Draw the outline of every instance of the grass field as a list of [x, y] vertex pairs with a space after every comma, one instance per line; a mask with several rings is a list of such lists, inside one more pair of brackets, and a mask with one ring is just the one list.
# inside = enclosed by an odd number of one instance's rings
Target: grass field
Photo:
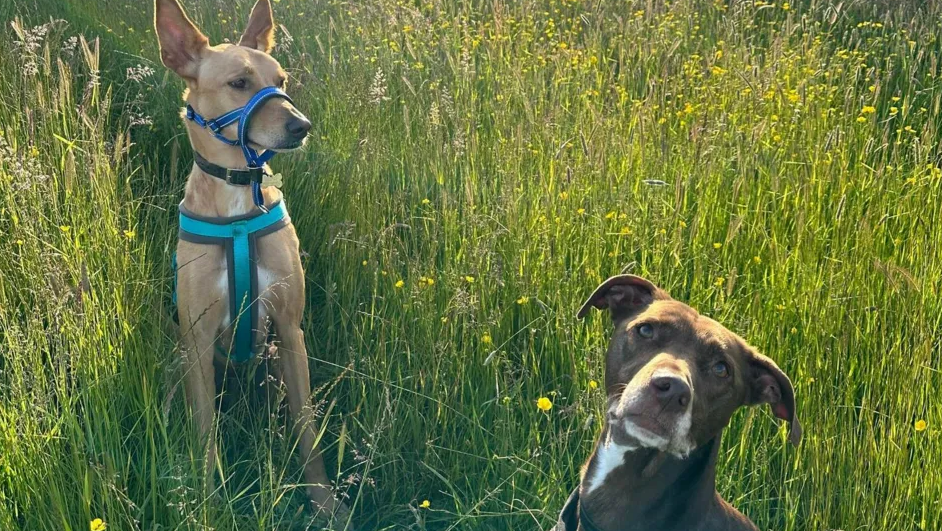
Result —
[[[942, 530], [942, 228], [942, 40], [942, 8], [915, 2], [578, 0], [402, 1], [273, 0], [280, 27], [276, 56], [292, 74], [289, 92], [315, 124], [307, 150], [276, 159], [304, 252], [309, 300], [305, 326], [313, 376], [326, 427], [327, 464], [360, 529], [535, 530], [551, 526], [591, 449], [600, 424], [602, 364], [609, 324], [601, 313], [577, 322], [574, 312], [599, 281], [624, 270], [644, 275], [739, 333], [779, 363], [795, 383], [806, 439], [794, 450], [766, 408], [739, 412], [725, 435], [717, 488], [764, 530]], [[199, 446], [187, 420], [169, 294], [177, 205], [192, 158], [178, 114], [182, 84], [159, 64], [149, 0], [5, 0], [0, 8], [0, 530], [85, 530], [99, 517], [112, 530], [314, 530], [281, 413], [268, 407], [249, 373], [244, 394], [220, 419], [225, 482], [219, 496], [204, 497], [199, 486]], [[211, 40], [237, 39], [251, 5], [246, 0], [189, 0], [184, 3]], [[547, 413], [535, 407], [540, 396], [554, 403]]]

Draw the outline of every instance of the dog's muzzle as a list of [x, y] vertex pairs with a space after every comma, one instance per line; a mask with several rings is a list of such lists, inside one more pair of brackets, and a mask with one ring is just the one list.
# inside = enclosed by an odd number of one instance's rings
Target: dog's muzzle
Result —
[[651, 375], [643, 377], [629, 383], [618, 397], [614, 397], [608, 411], [608, 420], [609, 424], [642, 447], [655, 448], [677, 454], [689, 453], [693, 391], [688, 379], [681, 374], [665, 370], [655, 370]]

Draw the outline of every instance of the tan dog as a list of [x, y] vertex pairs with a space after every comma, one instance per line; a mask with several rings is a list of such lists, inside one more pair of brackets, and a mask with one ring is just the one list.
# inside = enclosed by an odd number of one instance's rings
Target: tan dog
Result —
[[[177, 0], [155, 0], [155, 24], [163, 63], [185, 80], [187, 88], [183, 99], [203, 116], [218, 116], [244, 105], [261, 87], [285, 87], [286, 73], [268, 53], [273, 47], [274, 24], [269, 0], [259, 0], [252, 11], [248, 26], [238, 45], [228, 44], [210, 46], [207, 39], [187, 17]], [[318, 506], [336, 516], [346, 508], [334, 498], [316, 443], [307, 354], [300, 325], [305, 301], [304, 279], [296, 232], [289, 219], [286, 226], [256, 239], [258, 318], [252, 325], [255, 348], [265, 344], [269, 319], [279, 340], [279, 372], [285, 384], [289, 408], [298, 436], [309, 496]], [[177, 249], [178, 277], [178, 312], [182, 335], [186, 394], [197, 427], [207, 442], [206, 453], [207, 485], [211, 487], [215, 456], [215, 397], [214, 362], [217, 346], [231, 345], [233, 333], [226, 252], [224, 246], [179, 240]], [[210, 175], [194, 164], [187, 183], [182, 208], [201, 218], [230, 218], [250, 215], [257, 212], [249, 186], [238, 186]], [[266, 100], [255, 114], [247, 130], [249, 144], [255, 149], [290, 150], [301, 146], [312, 124], [285, 98]], [[189, 121], [185, 122], [193, 149], [210, 163], [225, 168], [246, 168], [246, 161], [239, 147], [220, 142], [209, 130]], [[282, 193], [274, 187], [261, 188], [265, 206], [282, 201]], [[235, 124], [222, 129], [223, 136], [235, 137]]]

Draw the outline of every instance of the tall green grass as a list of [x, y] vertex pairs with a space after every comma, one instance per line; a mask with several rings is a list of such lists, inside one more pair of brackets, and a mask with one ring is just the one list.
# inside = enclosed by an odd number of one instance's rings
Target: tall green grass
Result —
[[[329, 469], [363, 529], [539, 529], [551, 526], [595, 440], [600, 421], [602, 368], [609, 324], [600, 313], [580, 323], [573, 314], [597, 282], [622, 270], [642, 274], [747, 338], [792, 375], [807, 436], [798, 450], [786, 445], [784, 431], [763, 408], [737, 414], [723, 441], [718, 489], [763, 529], [942, 530], [940, 286], [942, 275], [939, 10], [919, 3], [542, 1], [431, 2], [275, 0], [281, 43], [275, 54], [293, 76], [289, 92], [316, 125], [307, 150], [277, 159], [304, 253], [309, 297], [305, 326], [314, 382], [327, 426], [324, 442]], [[218, 494], [206, 498], [199, 488], [200, 450], [186, 417], [169, 296], [175, 208], [191, 158], [177, 113], [182, 85], [158, 63], [149, 2], [45, 1], [0, 5], [0, 225], [0, 529], [83, 530], [99, 517], [112, 529], [313, 529], [281, 409], [267, 403], [264, 380], [247, 367], [220, 420], [225, 480]], [[188, 3], [189, 11], [213, 40], [237, 39], [250, 4], [214, 0]], [[39, 41], [23, 34], [56, 18]], [[546, 414], [534, 405], [544, 395], [554, 403]]]

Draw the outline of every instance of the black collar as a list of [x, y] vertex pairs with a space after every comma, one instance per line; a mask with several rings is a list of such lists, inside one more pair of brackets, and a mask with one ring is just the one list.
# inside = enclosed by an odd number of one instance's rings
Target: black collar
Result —
[[194, 157], [196, 165], [205, 173], [214, 177], [224, 180], [226, 183], [239, 186], [245, 186], [255, 183], [262, 183], [263, 179], [267, 172], [264, 166], [258, 168], [238, 169], [232, 169], [223, 167], [210, 162], [197, 152], [194, 151]]
[[581, 506], [579, 492], [581, 486], [577, 486], [570, 496], [560, 514], [558, 522], [553, 531], [577, 531], [581, 528], [584, 531], [602, 531], [591, 519]]

